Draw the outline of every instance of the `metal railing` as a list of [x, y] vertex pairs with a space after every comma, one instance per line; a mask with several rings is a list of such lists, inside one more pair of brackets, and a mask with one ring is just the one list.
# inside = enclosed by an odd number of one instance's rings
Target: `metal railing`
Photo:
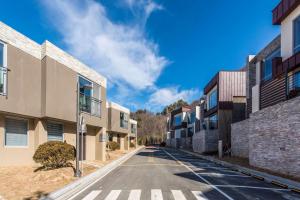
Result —
[[287, 95], [288, 99], [295, 98], [293, 97], [300, 96], [300, 72], [298, 72], [293, 74], [292, 74], [287, 77]]
[[83, 95], [85, 94], [80, 93], [79, 104], [80, 111], [89, 113], [94, 116], [99, 117], [101, 117], [101, 105], [102, 101], [98, 99], [89, 96]]
[[8, 69], [4, 67], [1, 67], [0, 65], [0, 94], [2, 95], [6, 95], [7, 93], [7, 75]]

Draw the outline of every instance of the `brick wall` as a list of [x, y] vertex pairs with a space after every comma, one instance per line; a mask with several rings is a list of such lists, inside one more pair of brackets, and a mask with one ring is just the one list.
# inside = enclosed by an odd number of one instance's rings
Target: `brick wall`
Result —
[[249, 160], [251, 165], [254, 166], [271, 170], [277, 172], [294, 176], [300, 177], [300, 97], [297, 97], [288, 101], [266, 108], [252, 114], [248, 120], [242, 122], [236, 123], [232, 125], [232, 150], [234, 155], [245, 155], [246, 151], [245, 146], [241, 145], [248, 134], [249, 144]]
[[235, 156], [239, 157], [248, 158], [249, 156], [249, 135], [250, 131], [249, 128], [250, 122], [249, 124], [250, 119], [248, 119], [243, 121], [235, 123], [231, 125], [231, 145], [232, 155]]

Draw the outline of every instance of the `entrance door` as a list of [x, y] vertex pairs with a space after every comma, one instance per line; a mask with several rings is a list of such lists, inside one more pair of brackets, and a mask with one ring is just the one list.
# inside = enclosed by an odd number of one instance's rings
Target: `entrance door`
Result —
[[79, 141], [80, 141], [79, 145], [79, 149], [80, 151], [79, 160], [86, 160], [86, 135], [84, 132], [83, 136], [83, 138], [81, 134], [80, 133], [80, 137]]

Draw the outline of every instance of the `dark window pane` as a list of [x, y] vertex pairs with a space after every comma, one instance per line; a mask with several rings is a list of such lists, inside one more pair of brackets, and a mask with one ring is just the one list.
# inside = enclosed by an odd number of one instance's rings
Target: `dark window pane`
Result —
[[298, 17], [294, 22], [294, 52], [296, 53], [300, 51], [300, 17]]

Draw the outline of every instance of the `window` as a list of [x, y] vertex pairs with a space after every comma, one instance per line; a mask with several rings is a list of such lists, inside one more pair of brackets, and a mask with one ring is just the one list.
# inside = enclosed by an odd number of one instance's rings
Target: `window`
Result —
[[80, 99], [80, 109], [81, 111], [89, 113], [94, 116], [100, 117], [101, 115], [101, 99], [100, 101], [101, 95], [101, 86], [88, 80], [80, 76], [79, 77], [79, 81]]
[[188, 137], [192, 137], [194, 133], [194, 131], [193, 127], [189, 127], [191, 128], [188, 128]]
[[294, 24], [294, 53], [296, 53], [300, 52], [300, 15], [299, 17], [295, 19]]
[[131, 124], [131, 132], [132, 134], [136, 134], [137, 129], [136, 126], [137, 128], [136, 124]]
[[218, 127], [218, 118], [217, 114], [210, 116], [209, 119], [209, 129], [214, 130], [212, 129], [217, 129]]
[[123, 128], [128, 129], [128, 114], [127, 114], [123, 112], [121, 112], [120, 115], [120, 127]]
[[215, 108], [213, 107], [217, 106], [217, 89], [214, 90], [209, 94], [208, 99], [208, 109]]
[[266, 81], [272, 78], [272, 62], [273, 58], [278, 57], [282, 56], [281, 55], [281, 53], [280, 48], [276, 50], [266, 57], [263, 67], [262, 76], [262, 80], [265, 81]]
[[47, 124], [48, 140], [49, 141], [63, 141], [63, 125], [58, 123], [52, 123], [48, 122]]
[[196, 116], [195, 117], [196, 113], [195, 112], [191, 112], [193, 113], [190, 113], [189, 120], [189, 124], [193, 124], [195, 122]]
[[7, 75], [6, 60], [6, 46], [5, 44], [0, 42], [0, 94], [6, 94], [6, 79]]
[[295, 84], [297, 88], [300, 88], [300, 72], [296, 72], [298, 73], [295, 73]]
[[20, 147], [24, 147], [28, 145], [28, 135], [27, 130], [28, 132], [27, 124], [28, 126], [28, 122], [27, 120], [8, 118], [6, 118], [5, 121], [5, 146]]
[[181, 120], [182, 122], [181, 117], [181, 115], [178, 115], [174, 117], [174, 126], [178, 126], [181, 125]]

